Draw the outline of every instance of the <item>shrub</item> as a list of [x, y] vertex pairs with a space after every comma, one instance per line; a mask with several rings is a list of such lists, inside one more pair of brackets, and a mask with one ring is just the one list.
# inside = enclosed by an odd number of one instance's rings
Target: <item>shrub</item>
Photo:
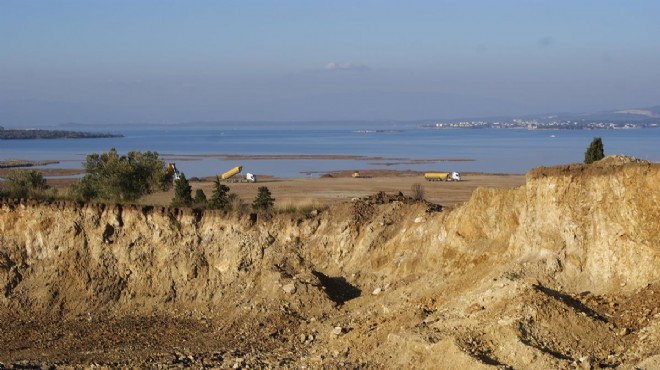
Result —
[[16, 198], [41, 197], [43, 193], [48, 187], [46, 181], [41, 173], [35, 170], [10, 170], [4, 178], [5, 178], [4, 188], [7, 196]]
[[418, 201], [423, 200], [425, 195], [424, 189], [422, 185], [418, 183], [416, 183], [412, 185], [411, 190], [412, 194], [412, 198]]
[[207, 198], [203, 190], [201, 189], [196, 189], [194, 198], [193, 200], [196, 205], [206, 205], [207, 201]]
[[215, 209], [223, 209], [225, 210], [229, 208], [230, 203], [228, 195], [230, 188], [220, 182], [220, 179], [217, 175], [214, 181], [214, 185], [211, 199], [209, 203], [210, 208]]
[[267, 210], [271, 209], [274, 203], [275, 198], [272, 198], [271, 193], [267, 187], [263, 186], [258, 188], [258, 193], [251, 206], [256, 210]]
[[229, 207], [231, 210], [238, 211], [242, 211], [245, 207], [244, 203], [242, 201], [238, 195], [239, 194], [233, 193], [229, 193], [228, 196]]
[[175, 192], [174, 197], [171, 204], [176, 207], [181, 206], [191, 206], [193, 201], [192, 196], [192, 189], [187, 179], [186, 180], [185, 174], [181, 173], [179, 177], [175, 182]]
[[72, 195], [76, 198], [83, 200], [98, 199], [116, 201], [132, 201], [142, 196], [158, 190], [166, 190], [170, 188], [172, 180], [171, 174], [166, 170], [165, 163], [158, 159], [158, 153], [149, 151], [145, 152], [132, 151], [120, 157], [114, 148], [107, 152], [99, 154], [95, 153], [87, 155], [84, 165], [87, 174], [79, 182], [72, 187]]
[[604, 158], [604, 149], [601, 137], [595, 137], [590, 144], [585, 153], [585, 157], [584, 162], [586, 164], [590, 164], [596, 161], [600, 160]]

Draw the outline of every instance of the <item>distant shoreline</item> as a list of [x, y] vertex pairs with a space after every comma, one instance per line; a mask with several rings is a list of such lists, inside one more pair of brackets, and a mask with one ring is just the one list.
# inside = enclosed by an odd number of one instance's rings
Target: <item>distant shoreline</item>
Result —
[[33, 129], [6, 129], [0, 126], [0, 140], [24, 140], [47, 139], [78, 139], [101, 138], [121, 138], [125, 136], [121, 134], [102, 133], [84, 132], [77, 131], [55, 130]]
[[57, 160], [44, 160], [38, 161], [15, 159], [9, 159], [7, 160], [0, 160], [0, 169], [7, 168], [21, 168], [37, 166], [43, 166], [61, 163]]
[[203, 158], [213, 158], [231, 160], [350, 160], [373, 161], [391, 161], [386, 163], [375, 163], [384, 165], [401, 164], [415, 164], [445, 162], [468, 162], [475, 161], [475, 159], [463, 158], [446, 158], [424, 159], [414, 159], [398, 157], [367, 156], [357, 155], [314, 154], [219, 154], [214, 154], [210, 153], [202, 154], [187, 154], [159, 153], [160, 157], [165, 160], [195, 160]]

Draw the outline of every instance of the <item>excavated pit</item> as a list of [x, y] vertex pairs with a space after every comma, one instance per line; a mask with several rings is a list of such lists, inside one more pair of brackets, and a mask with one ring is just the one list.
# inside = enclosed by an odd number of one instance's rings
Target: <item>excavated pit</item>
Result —
[[361, 290], [357, 287], [351, 284], [343, 277], [330, 277], [318, 271], [312, 271], [312, 274], [318, 278], [323, 288], [329, 299], [336, 303], [337, 305], [341, 305], [352, 299], [358, 298], [361, 294]]
[[162, 368], [176, 367], [265, 368], [496, 368], [535, 369], [619, 367], [623, 368], [660, 369], [660, 165], [611, 156], [590, 166], [576, 165], [535, 169], [528, 174], [525, 186], [510, 190], [477, 189], [468, 203], [447, 210], [398, 195], [380, 194], [338, 205], [305, 217], [282, 215], [268, 217], [143, 206], [4, 200], [0, 203], [0, 344], [0, 368], [42, 367], [75, 368], [80, 366]]

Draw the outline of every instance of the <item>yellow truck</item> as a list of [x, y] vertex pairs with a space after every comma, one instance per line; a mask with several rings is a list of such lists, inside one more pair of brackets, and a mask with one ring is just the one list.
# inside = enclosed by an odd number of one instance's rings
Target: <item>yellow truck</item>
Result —
[[427, 181], [461, 181], [460, 173], [456, 172], [428, 172], [424, 174], [424, 176]]
[[226, 180], [239, 173], [242, 171], [242, 166], [237, 166], [225, 172], [221, 175], [221, 178], [222, 180]]
[[231, 169], [225, 172], [220, 176], [221, 180], [224, 180], [228, 182], [256, 182], [256, 176], [251, 173], [246, 173], [245, 177], [239, 176], [241, 177], [235, 175], [242, 173], [242, 166], [236, 166]]

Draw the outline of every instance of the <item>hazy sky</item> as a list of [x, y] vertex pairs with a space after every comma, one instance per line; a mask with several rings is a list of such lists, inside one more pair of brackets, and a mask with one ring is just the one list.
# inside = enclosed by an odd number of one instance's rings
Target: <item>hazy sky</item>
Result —
[[207, 120], [397, 120], [566, 111], [583, 111], [660, 105], [660, 1], [558, 0], [407, 1], [213, 0], [176, 1], [162, 0], [0, 0], [0, 125], [10, 126], [55, 124], [65, 122], [100, 123], [131, 122], [177, 122]]

